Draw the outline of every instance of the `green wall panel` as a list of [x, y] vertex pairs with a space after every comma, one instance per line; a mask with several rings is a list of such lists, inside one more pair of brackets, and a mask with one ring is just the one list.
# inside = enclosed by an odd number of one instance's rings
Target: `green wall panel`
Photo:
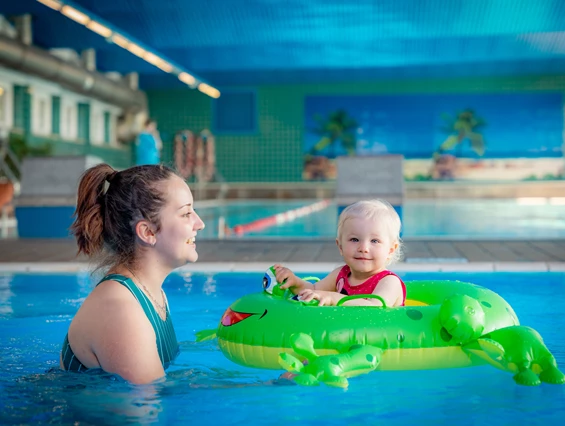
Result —
[[[225, 180], [231, 182], [289, 182], [302, 181], [303, 158], [304, 100], [307, 95], [334, 94], [372, 95], [378, 94], [441, 93], [498, 93], [520, 91], [565, 91], [565, 76], [539, 76], [535, 77], [491, 78], [476, 78], [445, 80], [392, 81], [343, 84], [263, 86], [254, 89], [258, 92], [259, 128], [258, 134], [246, 136], [234, 135], [216, 135], [217, 168]], [[147, 91], [151, 116], [157, 120], [164, 144], [164, 160], [170, 163], [173, 153], [172, 139], [176, 131], [186, 129], [197, 132], [205, 128], [211, 129], [213, 100], [197, 91], [188, 89], [175, 90]]]

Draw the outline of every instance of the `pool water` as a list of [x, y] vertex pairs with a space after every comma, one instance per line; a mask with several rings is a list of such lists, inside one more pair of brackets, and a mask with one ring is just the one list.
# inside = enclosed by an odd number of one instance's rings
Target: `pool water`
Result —
[[[565, 237], [565, 199], [531, 199], [424, 200], [407, 200], [403, 207], [403, 238], [416, 239], [420, 238], [479, 239], [549, 239]], [[292, 201], [238, 201], [200, 208], [196, 203], [197, 210], [206, 224], [206, 228], [199, 233], [199, 238], [214, 239], [219, 237], [219, 223], [223, 223], [230, 228], [279, 213], [314, 203], [316, 200]], [[239, 235], [226, 235], [226, 238], [335, 238], [338, 216], [338, 207], [331, 203], [329, 207], [292, 221]]]
[[[60, 346], [73, 315], [91, 289], [93, 280], [87, 274], [6, 274], [0, 275], [0, 424], [37, 424], [52, 423], [74, 425], [141, 423], [152, 424], [190, 423], [199, 424], [245, 424], [278, 425], [296, 421], [303, 425], [366, 424], [440, 424], [455, 423], [459, 425], [492, 424], [559, 424], [565, 416], [565, 387], [543, 384], [538, 387], [516, 386], [510, 374], [487, 366], [460, 369], [399, 372], [376, 372], [351, 379], [348, 390], [329, 387], [302, 387], [277, 379], [282, 371], [251, 369], [230, 362], [220, 352], [215, 341], [195, 343], [195, 331], [215, 327], [227, 306], [242, 295], [261, 290], [262, 273], [172, 273], [165, 284], [181, 349], [180, 355], [168, 371], [168, 379], [154, 385], [132, 386], [114, 377], [104, 375], [65, 373], [57, 369]], [[531, 326], [540, 332], [562, 369], [565, 365], [565, 317], [561, 314], [565, 301], [565, 273], [402, 273], [402, 279], [456, 279], [473, 282], [490, 288], [501, 295], [513, 306], [522, 324]]]

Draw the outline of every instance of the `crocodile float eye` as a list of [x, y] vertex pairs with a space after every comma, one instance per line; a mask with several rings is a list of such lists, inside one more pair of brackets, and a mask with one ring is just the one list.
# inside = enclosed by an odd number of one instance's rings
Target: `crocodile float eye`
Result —
[[270, 279], [268, 275], [265, 275], [263, 278], [263, 289], [266, 290], [267, 290], [270, 284]]
[[265, 273], [263, 278], [263, 282], [262, 286], [264, 291], [269, 294], [273, 294], [273, 290], [277, 283], [276, 277], [271, 269], [268, 269]]

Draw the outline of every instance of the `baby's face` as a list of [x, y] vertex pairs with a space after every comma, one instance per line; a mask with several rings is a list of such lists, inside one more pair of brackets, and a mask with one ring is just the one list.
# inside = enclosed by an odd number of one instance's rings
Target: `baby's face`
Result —
[[392, 240], [390, 230], [382, 220], [356, 217], [347, 220], [343, 225], [341, 237], [338, 244], [341, 253], [345, 261], [353, 272], [366, 273], [376, 273], [385, 268], [390, 257], [394, 253], [396, 241]]

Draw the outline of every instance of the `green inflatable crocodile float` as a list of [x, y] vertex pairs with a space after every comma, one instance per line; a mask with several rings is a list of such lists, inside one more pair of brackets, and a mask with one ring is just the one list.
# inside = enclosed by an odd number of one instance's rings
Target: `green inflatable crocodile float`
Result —
[[246, 366], [271, 369], [283, 368], [298, 374], [294, 379], [303, 384], [315, 384], [321, 382], [341, 386], [347, 383], [346, 378], [373, 370], [405, 370], [467, 367], [488, 364], [513, 373], [516, 383], [523, 385], [538, 385], [541, 381], [553, 384], [565, 384], [565, 377], [539, 334], [533, 329], [519, 325], [518, 319], [512, 308], [502, 297], [490, 290], [471, 283], [455, 281], [406, 281], [408, 299], [405, 307], [326, 306], [320, 307], [298, 301], [288, 292], [281, 291], [271, 268], [263, 279], [264, 292], [246, 295], [233, 303], [222, 316], [218, 329], [198, 334], [199, 340], [217, 336], [220, 348], [228, 359]]

